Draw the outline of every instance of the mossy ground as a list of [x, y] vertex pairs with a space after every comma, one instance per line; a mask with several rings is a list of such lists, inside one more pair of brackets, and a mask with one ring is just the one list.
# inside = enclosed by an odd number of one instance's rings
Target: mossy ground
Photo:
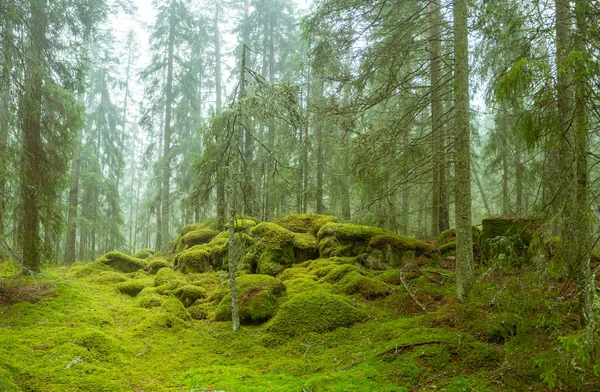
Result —
[[[417, 249], [427, 252], [426, 246], [415, 241], [390, 241], [388, 234], [359, 228], [363, 233], [388, 236], [380, 240], [401, 252], [402, 268], [369, 269], [359, 257], [331, 257], [295, 263], [275, 276], [239, 275], [238, 290], [269, 294], [278, 297], [273, 316], [263, 317], [233, 333], [230, 321], [215, 321], [218, 306], [228, 294], [227, 272], [187, 273], [167, 268], [120, 272], [101, 262], [48, 269], [34, 279], [21, 276], [6, 266], [0, 276], [0, 392], [121, 391], [413, 391], [600, 390], [600, 379], [593, 370], [600, 371], [597, 353], [583, 361], [568, 353], [577, 345], [579, 318], [576, 298], [567, 285], [528, 270], [490, 271], [488, 266], [478, 266], [478, 280], [469, 299], [461, 304], [454, 299], [454, 271], [419, 261]], [[359, 239], [361, 249], [370, 246], [365, 239]]]

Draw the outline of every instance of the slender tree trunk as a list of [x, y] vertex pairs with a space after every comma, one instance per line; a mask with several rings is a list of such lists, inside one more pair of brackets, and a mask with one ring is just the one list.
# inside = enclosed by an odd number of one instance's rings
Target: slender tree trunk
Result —
[[[592, 331], [597, 318], [594, 307], [595, 291], [594, 277], [590, 268], [590, 233], [590, 209], [588, 191], [589, 182], [587, 157], [588, 145], [588, 122], [587, 117], [588, 83], [584, 61], [588, 58], [585, 42], [588, 32], [589, 0], [577, 0], [575, 10], [577, 30], [574, 39], [574, 50], [583, 54], [583, 61], [579, 60], [575, 67], [576, 74], [575, 81], [575, 105], [573, 134], [573, 143], [575, 166], [575, 171], [573, 180], [575, 189], [573, 201], [569, 203], [572, 207], [572, 216], [564, 217], [566, 219], [570, 219], [573, 226], [569, 231], [570, 235], [569, 242], [573, 244], [574, 250], [570, 255], [573, 264], [574, 280], [580, 290], [579, 298], [582, 324], [592, 326]], [[594, 333], [594, 340], [598, 340]], [[564, 223], [569, 226], [569, 221]]]
[[430, 25], [429, 32], [430, 62], [430, 83], [432, 134], [433, 154], [432, 161], [433, 169], [432, 212], [431, 233], [432, 237], [437, 238], [440, 231], [440, 216], [441, 194], [442, 183], [441, 179], [443, 168], [443, 110], [441, 83], [441, 55], [439, 26], [441, 22], [441, 16], [440, 7], [437, 0], [431, 0], [429, 4], [429, 21]]
[[507, 147], [504, 143], [501, 147], [501, 151], [502, 171], [502, 198], [503, 202], [502, 215], [506, 216], [510, 215], [510, 201], [509, 180], [510, 172], [509, 174], [508, 154]]
[[[67, 224], [68, 230], [65, 251], [65, 258], [64, 263], [71, 264], [75, 261], [76, 249], [77, 223], [79, 192], [79, 181], [81, 165], [81, 147], [83, 139], [83, 134], [84, 130], [83, 127], [78, 130], [78, 135], [71, 167], [71, 184], [68, 197], [69, 205]], [[85, 105], [84, 97], [84, 93], [80, 91], [78, 98], [80, 104]]]
[[[0, 157], [6, 157], [7, 155], [8, 139], [11, 113], [10, 112], [10, 82], [7, 80], [0, 80]], [[4, 236], [7, 219], [7, 204], [6, 202], [9, 198], [7, 191], [8, 176], [5, 170], [0, 169], [0, 255], [3, 255], [5, 247], [5, 240]], [[10, 59], [6, 59], [4, 63], [9, 63]], [[7, 43], [5, 42], [4, 48], [6, 48]], [[10, 51], [4, 50], [6, 54]]]
[[[323, 201], [323, 187], [324, 167], [324, 163], [323, 144], [324, 146], [323, 123], [320, 117], [319, 108], [317, 108], [314, 117], [316, 117], [313, 122], [315, 128], [316, 150], [316, 214], [323, 214], [325, 211], [325, 207]], [[314, 103], [318, 106], [320, 101], [323, 99], [323, 90], [324, 88], [322, 79], [316, 81], [317, 92], [314, 98], [319, 101]]]
[[[215, 108], [218, 114], [222, 108], [222, 84], [221, 53], [221, 42], [219, 26], [220, 1], [215, 1], [215, 7], [214, 30], [215, 43], [215, 81], [216, 85], [215, 90], [216, 99]], [[225, 200], [225, 180], [223, 170], [223, 164], [219, 164], [216, 171], [217, 215], [218, 228], [221, 229], [225, 226], [225, 217], [226, 213]]]
[[455, 193], [456, 202], [455, 206], [456, 224], [456, 295], [458, 300], [462, 302], [466, 299], [474, 280], [472, 235], [471, 198], [470, 153], [469, 100], [469, 75], [468, 52], [468, 9], [467, 0], [453, 0], [454, 32], [455, 74], [454, 78], [455, 88], [455, 176], [456, 180]]
[[39, 198], [42, 170], [40, 157], [44, 155], [41, 128], [43, 73], [44, 66], [43, 55], [47, 21], [45, 9], [45, 2], [41, 0], [31, 0], [30, 5], [31, 18], [30, 43], [26, 57], [27, 66], [24, 97], [22, 101], [21, 114], [22, 127], [21, 184], [21, 193], [23, 209], [20, 237], [23, 255], [23, 262], [25, 267], [32, 272], [39, 272], [41, 264], [39, 247], [40, 241], [39, 231], [40, 227]]
[[171, 4], [169, 28], [169, 37], [167, 65], [166, 102], [165, 115], [163, 151], [162, 191], [161, 243], [157, 244], [160, 250], [168, 251], [169, 239], [170, 199], [170, 182], [171, 170], [170, 166], [171, 154], [171, 123], [173, 95], [173, 74], [174, 52], [175, 28], [175, 1], [171, 0]]
[[515, 174], [516, 210], [516, 216], [523, 216], [524, 201], [523, 203], [523, 172], [524, 170], [522, 162], [522, 138], [519, 132], [516, 132], [515, 136], [516, 140], [515, 151]]
[[473, 176], [475, 180], [481, 195], [483, 201], [485, 206], [487, 215], [491, 217], [492, 213], [488, 199], [479, 177], [478, 172], [477, 173], [475, 162], [471, 161], [471, 167], [473, 174]]

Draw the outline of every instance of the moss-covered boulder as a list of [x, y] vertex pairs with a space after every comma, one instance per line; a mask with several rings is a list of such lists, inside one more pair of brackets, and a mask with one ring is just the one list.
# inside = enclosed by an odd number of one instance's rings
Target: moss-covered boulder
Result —
[[316, 237], [321, 227], [328, 223], [339, 223], [337, 217], [329, 215], [311, 214], [292, 214], [276, 221], [277, 224], [292, 232], [309, 234]]
[[159, 269], [155, 277], [154, 282], [155, 287], [161, 286], [166, 284], [177, 283], [181, 280], [175, 272], [171, 269], [167, 267]]
[[331, 331], [339, 327], [348, 327], [360, 321], [364, 316], [361, 312], [352, 305], [346, 298], [321, 291], [301, 293], [293, 297], [282, 305], [276, 315], [269, 323], [267, 329], [271, 332], [294, 337], [301, 336], [313, 332], [319, 333]]
[[287, 267], [293, 265], [295, 261], [294, 244], [295, 235], [290, 231], [274, 223], [268, 222], [263, 222], [254, 227], [250, 231], [251, 235], [257, 240], [252, 250], [248, 256], [250, 267], [250, 272], [275, 276], [281, 272]]
[[221, 268], [225, 265], [227, 256], [228, 232], [221, 232], [210, 240], [208, 243], [194, 246], [178, 254], [175, 258], [175, 267], [184, 273], [202, 273]]
[[137, 271], [142, 269], [146, 266], [146, 262], [144, 260], [135, 258], [125, 254], [118, 252], [109, 252], [96, 260], [95, 259], [95, 263], [101, 264], [111, 268], [118, 271], [128, 273]]
[[208, 297], [207, 290], [202, 287], [194, 285], [186, 285], [180, 288], [174, 293], [177, 297], [183, 304], [187, 308], [194, 304], [198, 299], [203, 299]]
[[[239, 303], [240, 321], [243, 324], [258, 324], [266, 321], [272, 317], [278, 309], [279, 301], [286, 293], [286, 286], [279, 280], [271, 276], [267, 275], [250, 274], [241, 276], [236, 279], [236, 285]], [[231, 319], [231, 297], [227, 293], [220, 302], [215, 312], [215, 321], [226, 321]]]
[[220, 233], [218, 231], [206, 228], [200, 228], [188, 232], [182, 237], [184, 246], [184, 250], [190, 248], [196, 245], [200, 245], [208, 243], [215, 237]]
[[313, 279], [307, 278], [293, 278], [285, 281], [287, 288], [287, 295], [291, 297], [301, 293], [314, 292], [319, 290], [328, 291], [332, 289], [332, 285], [325, 283], [319, 283]]
[[492, 244], [496, 238], [503, 237], [511, 241], [514, 247], [514, 251], [518, 257], [525, 256], [528, 247], [535, 232], [540, 230], [540, 226], [533, 218], [525, 217], [509, 217], [501, 216], [499, 217], [489, 217], [482, 220], [481, 242], [481, 246], [484, 259], [489, 259], [494, 257]]
[[307, 268], [301, 267], [293, 267], [285, 270], [276, 277], [282, 281], [300, 278], [305, 278], [313, 280], [317, 280], [317, 276], [311, 273]]
[[119, 283], [124, 282], [129, 279], [121, 273], [113, 271], [104, 271], [99, 273], [99, 275], [92, 280], [93, 283], [105, 285], [115, 284]]
[[136, 279], [132, 279], [118, 284], [116, 289], [121, 293], [134, 297], [138, 295], [147, 285], [144, 281]]
[[158, 258], [153, 258], [149, 260], [148, 264], [145, 269], [149, 274], [154, 275], [162, 268], [170, 268], [171, 266], [167, 260], [167, 259], [160, 257], [156, 257]]
[[163, 304], [167, 297], [161, 295], [157, 293], [155, 289], [150, 287], [147, 287], [141, 291], [135, 299], [135, 306], [147, 309], [159, 307]]
[[376, 280], [362, 274], [357, 271], [353, 271], [348, 273], [334, 285], [334, 291], [340, 293], [348, 295], [359, 295], [367, 299], [372, 299], [389, 295], [392, 291], [390, 287], [380, 280]]
[[143, 249], [137, 252], [133, 255], [134, 258], [145, 259], [147, 259], [156, 253], [156, 251], [152, 249], [148, 248], [144, 249]]

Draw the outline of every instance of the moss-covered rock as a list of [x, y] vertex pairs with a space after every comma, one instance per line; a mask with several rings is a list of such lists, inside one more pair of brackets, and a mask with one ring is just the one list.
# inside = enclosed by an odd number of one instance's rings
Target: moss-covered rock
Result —
[[183, 304], [187, 308], [194, 304], [198, 299], [203, 299], [208, 297], [207, 290], [202, 287], [194, 285], [188, 285], [178, 288], [175, 294]]
[[275, 317], [271, 320], [267, 328], [268, 331], [293, 337], [305, 335], [312, 332], [321, 333], [331, 331], [339, 327], [348, 327], [358, 322], [364, 317], [362, 313], [351, 304], [346, 298], [339, 296], [326, 293], [321, 291], [298, 294], [283, 304], [281, 306]]
[[221, 232], [210, 240], [208, 243], [194, 246], [178, 254], [175, 259], [175, 267], [185, 273], [202, 273], [225, 267], [227, 255], [228, 236], [228, 232]]
[[350, 295], [358, 294], [364, 298], [369, 299], [386, 296], [391, 293], [391, 288], [381, 281], [370, 278], [356, 271], [353, 271], [346, 274], [339, 282], [334, 285], [334, 290], [339, 293]]
[[254, 227], [250, 231], [251, 235], [257, 240], [247, 258], [250, 265], [249, 272], [275, 276], [291, 265], [295, 263], [294, 243], [295, 237], [294, 233], [276, 224], [269, 222], [263, 222]]
[[276, 223], [290, 231], [296, 233], [306, 233], [316, 237], [321, 227], [328, 223], [339, 223], [337, 217], [329, 215], [309, 214], [292, 214], [280, 219]]
[[533, 234], [541, 228], [533, 218], [523, 217], [524, 218], [515, 217], [507, 217], [501, 216], [499, 217], [489, 217], [482, 220], [481, 242], [481, 246], [484, 259], [489, 259], [495, 256], [492, 251], [492, 246], [490, 246], [497, 237], [504, 237], [510, 240], [513, 244], [515, 253], [518, 257], [525, 256], [527, 248], [531, 241]]
[[293, 278], [285, 281], [287, 288], [287, 294], [291, 297], [301, 293], [319, 291], [317, 290], [329, 291], [332, 287], [332, 285], [325, 283], [326, 284], [319, 283], [313, 279], [307, 278]]
[[171, 269], [166, 267], [158, 270], [154, 280], [154, 284], [156, 287], [171, 283], [176, 283], [180, 282], [180, 279], [176, 273]]
[[[238, 294], [240, 321], [243, 324], [256, 324], [264, 322], [273, 316], [277, 310], [279, 303], [279, 299], [285, 295], [286, 291], [286, 286], [279, 280], [268, 275], [244, 275], [236, 278], [236, 286]], [[215, 312], [215, 321], [226, 321], [231, 319], [231, 297], [227, 293], [220, 302]]]
[[148, 264], [145, 269], [149, 274], [154, 275], [162, 268], [170, 268], [171, 266], [167, 260], [164, 258], [161, 257], [157, 258], [153, 258], [149, 260]]
[[250, 217], [239, 217], [241, 218], [237, 218], [234, 222], [234, 229], [236, 232], [249, 230], [256, 226], [260, 222], [258, 219]]
[[159, 294], [152, 288], [146, 288], [141, 291], [136, 298], [134, 302], [136, 306], [147, 309], [159, 307], [163, 304], [166, 299], [166, 297]]
[[143, 259], [147, 259], [156, 253], [153, 249], [145, 248], [147, 249], [143, 249], [137, 252], [133, 255], [134, 258]]
[[307, 268], [299, 267], [293, 267], [285, 270], [276, 277], [282, 281], [286, 281], [291, 279], [304, 278], [315, 280], [317, 279], [317, 276], [311, 273]]
[[200, 228], [187, 232], [183, 237], [184, 250], [190, 248], [194, 246], [208, 243], [215, 237], [220, 233], [215, 230], [204, 228]]
[[137, 279], [133, 279], [117, 284], [117, 290], [121, 293], [134, 297], [138, 295], [146, 286], [145, 282]]
[[378, 274], [375, 278], [376, 279], [383, 282], [387, 284], [396, 285], [401, 285], [402, 283], [402, 277], [401, 273], [399, 269], [389, 269]]
[[439, 247], [439, 250], [442, 256], [446, 257], [455, 256], [456, 254], [456, 243], [457, 242], [453, 241], [444, 244]]
[[108, 285], [124, 282], [128, 279], [121, 273], [113, 271], [105, 271], [98, 273], [100, 274], [91, 281], [98, 284]]
[[97, 329], [88, 328], [88, 329], [78, 333], [74, 337], [74, 343], [86, 349], [93, 354], [105, 358], [111, 355], [115, 349], [114, 345], [108, 335]]
[[173, 316], [185, 321], [192, 319], [189, 313], [180, 301], [174, 298], [169, 298], [164, 301], [161, 306], [161, 310], [166, 313]]
[[212, 318], [214, 313], [214, 309], [210, 302], [205, 302], [203, 303], [197, 303], [191, 306], [187, 309], [193, 319], [198, 320], [204, 320]]
[[364, 274], [365, 273], [355, 266], [350, 264], [346, 264], [338, 265], [333, 264], [314, 271], [314, 274], [320, 278], [319, 282], [324, 283], [337, 283], [342, 279], [348, 274], [352, 272], [356, 272], [360, 274]]
[[146, 266], [146, 262], [144, 260], [135, 258], [119, 252], [109, 252], [97, 259], [94, 263], [102, 264], [111, 268], [118, 271], [128, 273], [137, 271], [142, 269]]

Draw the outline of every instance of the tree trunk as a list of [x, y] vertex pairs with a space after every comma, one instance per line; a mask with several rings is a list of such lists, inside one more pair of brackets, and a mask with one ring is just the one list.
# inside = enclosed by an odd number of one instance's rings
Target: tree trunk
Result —
[[323, 92], [324, 88], [322, 79], [316, 80], [317, 92], [314, 98], [319, 102], [315, 102], [316, 112], [313, 116], [313, 123], [315, 128], [316, 148], [316, 214], [323, 214], [325, 211], [325, 207], [323, 201], [323, 187], [324, 167], [323, 144], [324, 146], [323, 135], [323, 123], [321, 118], [317, 118], [320, 116], [319, 109], [320, 101], [323, 101]]
[[30, 2], [31, 21], [30, 44], [26, 58], [26, 82], [24, 95], [21, 105], [22, 136], [21, 175], [22, 219], [20, 237], [24, 267], [31, 272], [39, 272], [41, 264], [39, 246], [40, 242], [39, 231], [40, 222], [39, 209], [39, 195], [41, 183], [42, 170], [40, 157], [44, 154], [41, 133], [42, 94], [44, 61], [43, 61], [46, 24], [45, 2], [41, 0], [34, 0]]
[[475, 165], [476, 167], [475, 162], [471, 161], [471, 168], [473, 172], [473, 176], [475, 180], [481, 195], [483, 201], [485, 206], [487, 215], [491, 217], [492, 213], [487, 196], [481, 182], [477, 171]]
[[458, 300], [462, 302], [466, 299], [474, 280], [472, 233], [471, 200], [469, 105], [469, 75], [468, 52], [468, 9], [467, 0], [453, 0], [454, 32], [455, 74], [454, 78], [455, 88], [455, 184], [456, 247], [456, 295]]
[[588, 22], [589, 0], [577, 0], [575, 10], [577, 30], [574, 39], [574, 50], [583, 54], [583, 60], [579, 60], [575, 66], [576, 75], [575, 80], [575, 99], [573, 137], [573, 144], [575, 167], [573, 182], [574, 191], [570, 195], [573, 200], [569, 203], [573, 209], [566, 209], [570, 216], [565, 216], [570, 222], [563, 221], [566, 226], [573, 225], [569, 230], [569, 242], [574, 248], [570, 253], [574, 278], [579, 290], [579, 296], [581, 319], [583, 325], [595, 326], [596, 318], [594, 307], [595, 289], [594, 278], [590, 268], [590, 241], [591, 237], [589, 196], [588, 195], [588, 165], [587, 161], [588, 141], [588, 122], [587, 117], [588, 83], [584, 61], [588, 58], [585, 42], [588, 32]]
[[[216, 0], [215, 5], [214, 32], [215, 42], [214, 41], [215, 49], [215, 93], [216, 97], [215, 108], [216, 113], [220, 113], [222, 108], [222, 84], [221, 53], [221, 43], [219, 25], [220, 2]], [[217, 213], [217, 223], [220, 230], [225, 226], [225, 217], [226, 213], [225, 200], [225, 180], [223, 170], [224, 165], [220, 163], [217, 167], [216, 173]]]
[[429, 18], [430, 76], [431, 113], [433, 154], [432, 158], [433, 176], [431, 227], [431, 233], [432, 237], [437, 238], [440, 232], [440, 213], [443, 163], [443, 123], [442, 119], [443, 113], [443, 109], [441, 85], [441, 55], [439, 25], [441, 22], [441, 16], [440, 7], [437, 0], [431, 0], [429, 4]]
[[[8, 139], [11, 113], [10, 112], [10, 86], [9, 77], [0, 81], [0, 157], [6, 157], [7, 155]], [[7, 207], [6, 202], [9, 198], [7, 191], [8, 176], [5, 170], [3, 168], [0, 172], [0, 255], [4, 255], [5, 244], [5, 240], [4, 236], [7, 218], [6, 209]], [[7, 48], [8, 43], [5, 42], [3, 46], [6, 54], [9, 55]], [[9, 62], [10, 60], [6, 58], [5, 62]]]
[[516, 195], [515, 208], [517, 216], [523, 216], [523, 173], [524, 169], [523, 167], [521, 153], [522, 155], [522, 139], [521, 134], [517, 131], [515, 134], [515, 141], [516, 139], [515, 148], [515, 191]]
[[[81, 165], [81, 147], [83, 139], [84, 128], [78, 129], [77, 145], [76, 143], [71, 169], [71, 184], [68, 197], [69, 205], [67, 223], [68, 230], [65, 251], [65, 258], [64, 262], [67, 264], [72, 264], [75, 260], [76, 251], [77, 221], [78, 210], [79, 188], [79, 181]], [[81, 105], [85, 105], [84, 100], [84, 92], [79, 92], [78, 99]]]
[[171, 172], [170, 168], [171, 152], [171, 123], [173, 95], [173, 74], [174, 52], [175, 28], [175, 1], [172, 0], [171, 4], [169, 28], [169, 37], [167, 65], [166, 102], [165, 115], [163, 151], [162, 191], [161, 243], [158, 244], [159, 249], [164, 251], [168, 250], [169, 240], [170, 196], [170, 180]]

